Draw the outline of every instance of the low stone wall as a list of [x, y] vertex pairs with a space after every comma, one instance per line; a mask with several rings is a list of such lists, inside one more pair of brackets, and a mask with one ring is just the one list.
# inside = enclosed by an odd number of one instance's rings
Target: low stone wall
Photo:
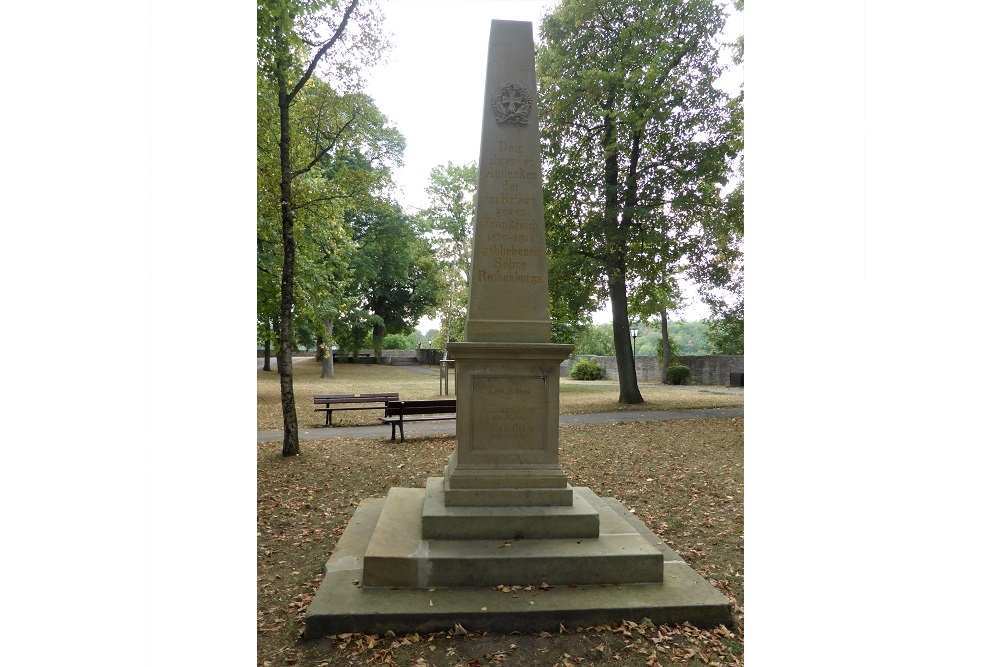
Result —
[[[690, 384], [699, 385], [729, 386], [729, 373], [743, 373], [743, 355], [700, 355], [698, 356], [677, 356], [671, 361], [687, 366], [691, 369]], [[616, 358], [611, 356], [575, 355], [560, 366], [560, 375], [565, 378], [577, 360], [584, 358], [592, 360], [604, 369], [606, 379], [619, 380]], [[660, 383], [662, 378], [662, 366], [655, 356], [636, 356], [636, 372], [638, 381], [644, 383]]]
[[[382, 356], [383, 364], [394, 365], [406, 365], [410, 364], [417, 365], [422, 362], [418, 362], [418, 352], [425, 352], [422, 350], [383, 350]], [[316, 354], [316, 350], [299, 350], [293, 351], [293, 358], [306, 358], [310, 357], [315, 358]], [[366, 353], [370, 358], [372, 350], [359, 350], [359, 361], [364, 362]], [[258, 358], [263, 358], [264, 351], [258, 348], [257, 353]], [[272, 356], [277, 357], [276, 351], [272, 351]], [[338, 354], [338, 363], [343, 358]]]
[[[295, 350], [292, 354], [293, 358], [315, 357], [316, 353], [315, 349], [310, 350]], [[257, 352], [257, 358], [264, 358], [264, 350], [258, 347]], [[277, 358], [278, 352], [276, 348], [271, 350], [271, 355], [273, 358]]]
[[705, 355], [703, 356], [678, 356], [678, 362], [691, 368], [691, 384], [714, 385], [728, 386], [730, 379], [730, 373], [744, 373], [744, 355]]
[[437, 366], [444, 355], [442, 351], [434, 348], [421, 348], [414, 351], [421, 365], [430, 365]]
[[[676, 356], [673, 361], [691, 368], [690, 384], [697, 385], [729, 386], [730, 373], [744, 373], [744, 359], [743, 355], [700, 355], [696, 356]], [[383, 363], [390, 365], [438, 365], [443, 355], [441, 350], [422, 348], [415, 350], [383, 350]], [[618, 380], [616, 357], [610, 356], [575, 355], [562, 363], [560, 369], [560, 377], [567, 377], [573, 365], [581, 358], [586, 358], [594, 361], [604, 369], [606, 379]], [[638, 381], [644, 383], [660, 383], [662, 376], [661, 365], [655, 356], [636, 356], [636, 369]], [[315, 350], [301, 350], [293, 352], [293, 358], [315, 357]], [[258, 349], [258, 358], [263, 357], [263, 350]], [[370, 354], [372, 350], [362, 350], [361, 352]]]

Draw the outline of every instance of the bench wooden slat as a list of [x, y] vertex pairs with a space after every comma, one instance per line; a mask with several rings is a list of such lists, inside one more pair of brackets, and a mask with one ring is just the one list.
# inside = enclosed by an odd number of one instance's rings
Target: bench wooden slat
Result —
[[332, 395], [314, 395], [314, 404], [319, 404], [323, 403], [328, 404], [355, 403], [370, 402], [384, 402], [390, 400], [399, 400], [399, 393], [381, 393], [379, 394], [354, 394]]
[[[391, 440], [395, 441], [395, 432], [398, 425], [400, 433], [400, 442], [405, 441], [403, 426], [404, 422], [417, 421], [456, 420], [456, 399], [435, 399], [433, 400], [394, 401], [386, 402], [385, 415], [382, 419], [383, 423], [390, 424], [392, 428]], [[419, 417], [412, 415], [437, 415]]]
[[[388, 402], [399, 399], [399, 394], [395, 392], [383, 392], [381, 393], [344, 394], [314, 395], [314, 405], [324, 404], [324, 408], [315, 408], [315, 411], [322, 411], [326, 412], [325, 426], [332, 426], [332, 411], [348, 410], [383, 409]], [[373, 404], [371, 405], [356, 405], [358, 404]], [[342, 407], [330, 407], [332, 406], [344, 406]]]
[[456, 399], [443, 399], [441, 400], [399, 401], [390, 401], [386, 403], [386, 416], [395, 415], [433, 414], [438, 413], [455, 412], [456, 408]]

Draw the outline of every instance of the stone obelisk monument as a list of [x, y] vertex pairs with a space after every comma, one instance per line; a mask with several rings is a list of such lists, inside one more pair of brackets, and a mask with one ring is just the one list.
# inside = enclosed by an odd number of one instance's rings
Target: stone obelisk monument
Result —
[[549, 308], [533, 39], [530, 22], [492, 21], [483, 108], [478, 190], [465, 343], [449, 343], [448, 352], [456, 361], [456, 382], [458, 402], [457, 445], [445, 474], [445, 503], [449, 506], [509, 506], [572, 505], [572, 492], [558, 463], [558, 416], [559, 364], [570, 355], [573, 346], [552, 344]]
[[[648, 618], [657, 623], [689, 621], [706, 627], [732, 621], [729, 603], [615, 499], [599, 497], [587, 487], [571, 487], [558, 459], [559, 368], [573, 346], [551, 343], [533, 45], [531, 23], [495, 20], [492, 24], [486, 80], [466, 342], [449, 344], [448, 352], [456, 361], [457, 389], [456, 447], [442, 477], [428, 477], [425, 489], [393, 487], [385, 498], [367, 499], [358, 506], [326, 566], [326, 573], [305, 617], [307, 638], [342, 632], [429, 631], [462, 627], [503, 631], [555, 629], [561, 624], [592, 625], [629, 618]], [[521, 597], [498, 593], [498, 585], [540, 585], [546, 583], [544, 595]]]

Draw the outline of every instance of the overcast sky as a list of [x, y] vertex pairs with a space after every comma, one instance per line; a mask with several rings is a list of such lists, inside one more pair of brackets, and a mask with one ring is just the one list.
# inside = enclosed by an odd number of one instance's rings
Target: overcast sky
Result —
[[[471, 2], [459, 0], [385, 0], [382, 5], [385, 13], [384, 29], [394, 46], [384, 63], [371, 72], [367, 89], [381, 109], [406, 137], [405, 165], [396, 172], [398, 202], [410, 213], [427, 205], [425, 192], [431, 168], [451, 162], [458, 164], [478, 161], [487, 51], [491, 20], [496, 19], [531, 21], [537, 45], [540, 18], [556, 4], [555, 0], [488, 0]], [[680, 315], [686, 319], [708, 317], [708, 309], [696, 300]], [[597, 322], [610, 322], [610, 309], [594, 314]], [[740, 71], [728, 78], [728, 85], [738, 90]], [[741, 26], [731, 26], [737, 35]], [[430, 326], [425, 320], [420, 328]]]
[[410, 213], [428, 204], [424, 192], [432, 167], [450, 161], [459, 164], [478, 161], [488, 38], [492, 19], [525, 20], [534, 23], [536, 42], [538, 23], [545, 7], [555, 3], [535, 0], [469, 1], [449, 0], [422, 1], [406, 0], [385, 0], [383, 6], [386, 17], [385, 30], [394, 46], [383, 65], [373, 71], [369, 80], [368, 90], [378, 106], [398, 127], [406, 139], [405, 165], [397, 174], [400, 202]]

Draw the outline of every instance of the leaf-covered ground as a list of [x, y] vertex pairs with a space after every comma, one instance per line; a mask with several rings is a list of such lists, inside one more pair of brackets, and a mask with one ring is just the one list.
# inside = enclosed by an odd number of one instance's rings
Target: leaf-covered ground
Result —
[[322, 579], [323, 567], [357, 504], [364, 498], [385, 495], [391, 486], [423, 487], [427, 476], [442, 476], [446, 459], [455, 446], [454, 437], [412, 437], [403, 445], [383, 439], [303, 441], [300, 457], [281, 458], [280, 443], [258, 444], [258, 666], [420, 665], [475, 667], [498, 665], [517, 667], [595, 665], [651, 666], [742, 665], [743, 646], [743, 419], [701, 419], [697, 420], [576, 426], [560, 428], [560, 460], [575, 485], [588, 486], [600, 495], [615, 497], [631, 509], [688, 563], [733, 601], [736, 627], [700, 630], [691, 626], [657, 626], [637, 619], [588, 628], [565, 628], [553, 633], [508, 634], [486, 633], [459, 627], [450, 632], [404, 636], [344, 635], [305, 642], [300, 639], [303, 614]]

